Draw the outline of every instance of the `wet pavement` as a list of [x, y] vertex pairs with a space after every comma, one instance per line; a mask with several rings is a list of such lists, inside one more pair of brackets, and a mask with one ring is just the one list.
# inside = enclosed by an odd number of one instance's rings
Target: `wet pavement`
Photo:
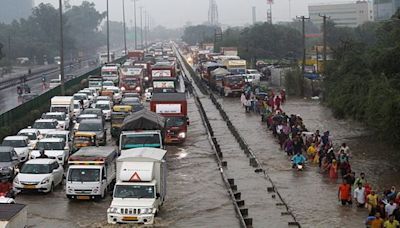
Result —
[[[17, 85], [13, 86], [11, 86], [5, 89], [0, 90], [0, 113], [3, 113], [21, 104], [22, 103], [21, 98], [18, 97], [17, 90]], [[49, 88], [44, 89], [43, 86], [40, 76], [39, 78], [31, 80], [26, 83], [31, 89], [31, 94], [41, 94], [48, 90]], [[85, 64], [83, 68], [72, 70], [74, 71], [66, 71], [65, 74], [69, 74], [80, 75], [90, 71], [93, 68], [86, 65]], [[55, 72], [50, 74], [46, 74], [46, 78], [47, 86], [51, 79], [55, 79], [59, 77], [59, 72]]]
[[[229, 198], [217, 168], [214, 155], [193, 99], [188, 99], [188, 114], [191, 121], [188, 131], [188, 137], [184, 145], [167, 147], [168, 174], [167, 179], [167, 197], [156, 220], [155, 227], [240, 227], [232, 203]], [[108, 225], [106, 219], [106, 212], [111, 202], [110, 196], [101, 201], [69, 201], [65, 196], [65, 185], [56, 189], [54, 193], [48, 194], [22, 194], [17, 196], [16, 201], [28, 205], [28, 226], [34, 227], [132, 227], [127, 225], [117, 226]], [[114, 144], [108, 136], [108, 144]]]
[[[342, 207], [337, 199], [337, 190], [340, 180], [332, 181], [325, 175], [320, 174], [317, 167], [310, 165], [302, 172], [293, 171], [290, 166], [290, 160], [280, 148], [276, 140], [266, 128], [266, 124], [261, 123], [261, 117], [255, 113], [247, 114], [241, 106], [239, 98], [220, 98], [219, 101], [242, 136], [253, 150], [261, 161], [283, 197], [293, 211], [297, 219], [303, 227], [365, 227], [363, 223], [367, 215], [367, 210], [353, 207]], [[400, 175], [397, 164], [398, 158], [393, 149], [388, 151], [386, 146], [370, 137], [364, 136], [371, 134], [358, 124], [348, 121], [335, 119], [327, 108], [314, 101], [308, 101], [294, 99], [287, 102], [283, 107], [287, 114], [295, 113], [303, 117], [306, 126], [310, 132], [320, 128], [321, 132], [329, 129], [337, 146], [344, 141], [350, 146], [353, 156], [351, 162], [353, 170], [358, 174], [362, 171], [367, 174], [367, 179], [375, 186], [384, 186], [389, 187], [393, 184], [399, 186], [400, 180], [396, 177]], [[378, 168], [379, 163], [384, 166]]]

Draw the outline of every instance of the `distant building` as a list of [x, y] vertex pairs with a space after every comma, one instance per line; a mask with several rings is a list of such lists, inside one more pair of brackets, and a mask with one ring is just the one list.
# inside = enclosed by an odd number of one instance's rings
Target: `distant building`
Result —
[[395, 12], [399, 9], [400, 5], [400, 0], [374, 0], [374, 6], [373, 4], [374, 12], [374, 17], [376, 21], [379, 21], [386, 20], [390, 19]]
[[18, 20], [21, 18], [26, 18], [30, 16], [31, 15], [34, 4], [33, 0], [1, 0], [0, 13], [0, 22], [9, 24], [10, 23], [14, 20]]
[[317, 24], [321, 24], [324, 20], [318, 15], [325, 15], [330, 17], [330, 20], [334, 21], [336, 25], [344, 27], [356, 27], [366, 22], [374, 20], [373, 16], [373, 8], [371, 2], [365, 1], [356, 1], [356, 2], [329, 4], [309, 5], [308, 8], [310, 17], [313, 23]]

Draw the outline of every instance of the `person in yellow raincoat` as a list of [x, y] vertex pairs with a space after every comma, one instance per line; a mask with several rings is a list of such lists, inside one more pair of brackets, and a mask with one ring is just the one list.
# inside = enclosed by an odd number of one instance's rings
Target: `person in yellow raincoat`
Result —
[[313, 160], [315, 155], [316, 155], [316, 148], [314, 143], [310, 143], [312, 144], [308, 147], [307, 152], [307, 154], [310, 160]]

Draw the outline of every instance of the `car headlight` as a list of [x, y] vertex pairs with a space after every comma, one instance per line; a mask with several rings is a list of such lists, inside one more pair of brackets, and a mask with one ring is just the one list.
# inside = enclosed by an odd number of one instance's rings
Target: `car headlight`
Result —
[[16, 184], [20, 184], [18, 177], [15, 177], [13, 182]]
[[108, 207], [108, 212], [111, 213], [118, 213], [118, 208], [114, 207], [110, 207], [109, 209]]
[[121, 90], [124, 91], [126, 90], [125, 87], [121, 87]]
[[145, 209], [141, 209], [141, 214], [148, 214], [152, 213], [152, 208], [143, 208]]
[[141, 91], [141, 88], [140, 87], [136, 87], [136, 89], [135, 90], [139, 92]]
[[186, 133], [184, 132], [182, 132], [178, 134], [178, 137], [181, 138], [185, 138], [186, 137]]
[[73, 193], [73, 189], [71, 188], [69, 188], [67, 189], [68, 193]]
[[49, 177], [46, 178], [41, 181], [41, 184], [45, 184], [49, 183], [50, 179]]
[[149, 77], [144, 77], [144, 80], [147, 81], [149, 80]]

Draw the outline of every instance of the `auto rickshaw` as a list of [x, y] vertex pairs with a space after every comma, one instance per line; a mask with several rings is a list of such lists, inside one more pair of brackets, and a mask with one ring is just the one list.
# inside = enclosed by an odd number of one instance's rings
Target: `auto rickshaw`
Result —
[[98, 146], [98, 143], [96, 139], [96, 134], [93, 132], [76, 132], [74, 136], [73, 143], [73, 152], [74, 152], [83, 147], [94, 146]]
[[120, 133], [120, 129], [123, 123], [125, 117], [131, 114], [132, 112], [132, 106], [128, 105], [116, 105], [113, 107], [113, 111], [111, 115], [111, 133], [112, 137], [118, 137]]

